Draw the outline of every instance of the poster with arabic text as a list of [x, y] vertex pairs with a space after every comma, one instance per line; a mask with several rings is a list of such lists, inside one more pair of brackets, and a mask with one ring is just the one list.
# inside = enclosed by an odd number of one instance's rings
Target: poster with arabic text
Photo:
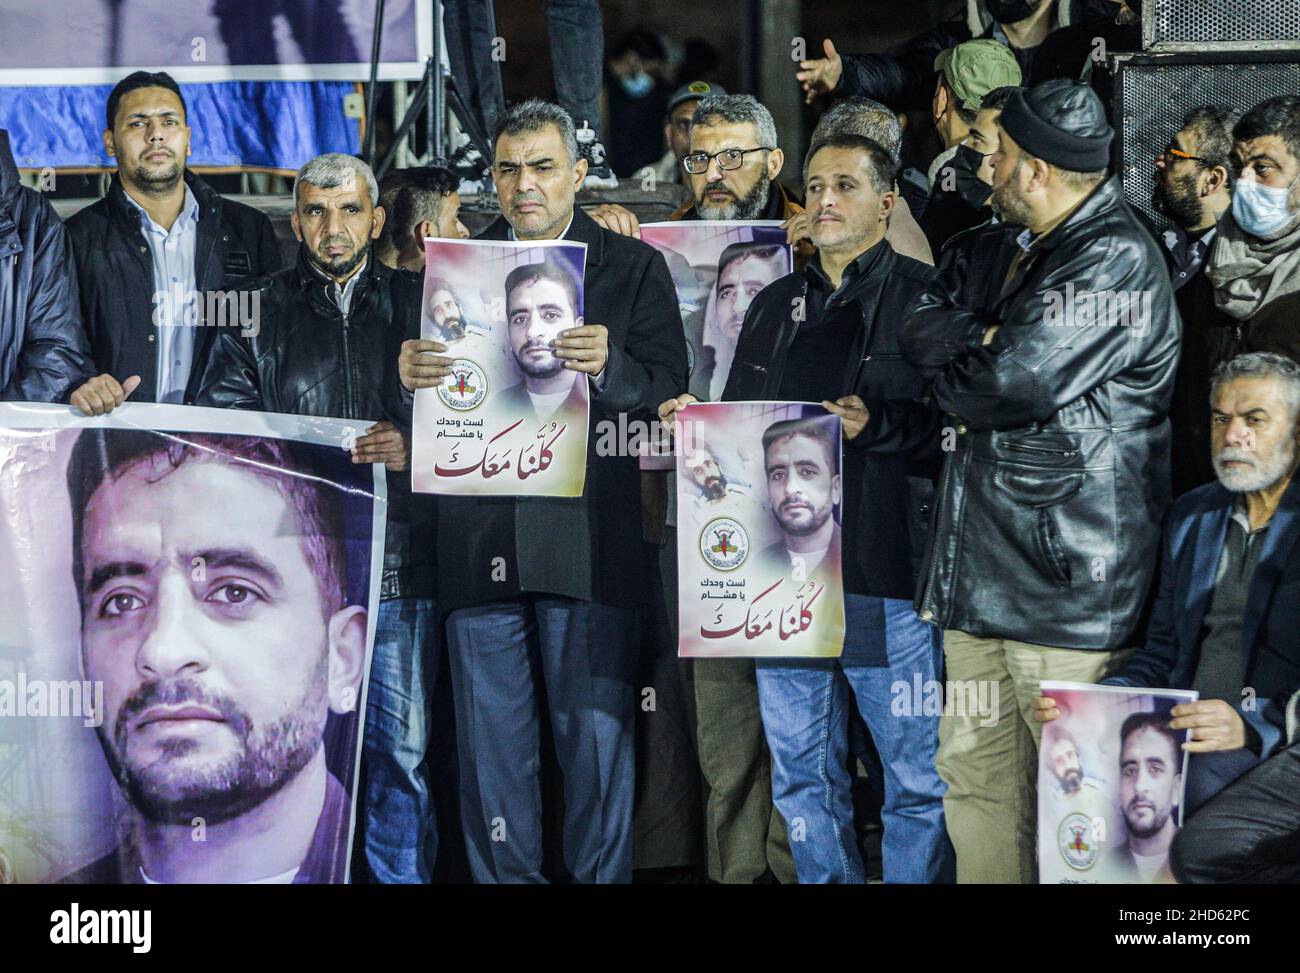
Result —
[[568, 368], [555, 353], [555, 340], [583, 323], [585, 244], [446, 240], [427, 240], [422, 337], [442, 344], [452, 369], [440, 385], [415, 393], [412, 478], [414, 491], [451, 495], [580, 497], [584, 487], [589, 407], [588, 379], [584, 373]]
[[780, 402], [693, 403], [677, 415], [678, 572], [681, 657], [839, 657], [843, 646], [844, 620], [841, 562], [841, 421], [818, 405]]

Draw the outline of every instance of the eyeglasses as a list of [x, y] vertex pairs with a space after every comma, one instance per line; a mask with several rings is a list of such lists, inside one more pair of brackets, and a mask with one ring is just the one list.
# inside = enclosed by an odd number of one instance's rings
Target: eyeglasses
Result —
[[744, 156], [749, 153], [759, 151], [772, 151], [772, 147], [758, 147], [748, 149], [730, 148], [711, 154], [703, 152], [697, 152], [689, 154], [683, 157], [682, 162], [686, 172], [690, 174], [703, 174], [708, 170], [711, 160], [717, 158], [719, 166], [722, 170], [733, 170], [738, 169], [744, 164]]
[[1163, 149], [1157, 156], [1164, 158], [1166, 164], [1172, 164], [1172, 159], [1184, 159], [1196, 161], [1206, 161], [1202, 157], [1196, 156], [1178, 149], [1171, 144]]

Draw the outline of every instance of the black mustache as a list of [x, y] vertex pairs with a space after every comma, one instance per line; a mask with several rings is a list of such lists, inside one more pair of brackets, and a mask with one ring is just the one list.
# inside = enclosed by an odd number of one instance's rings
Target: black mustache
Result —
[[119, 735], [126, 724], [148, 708], [157, 705], [177, 705], [187, 703], [199, 704], [217, 710], [235, 733], [241, 737], [246, 735], [251, 725], [251, 720], [243, 708], [230, 698], [209, 693], [197, 682], [191, 679], [181, 679], [165, 682], [156, 680], [144, 684], [122, 704], [117, 717], [116, 725]]

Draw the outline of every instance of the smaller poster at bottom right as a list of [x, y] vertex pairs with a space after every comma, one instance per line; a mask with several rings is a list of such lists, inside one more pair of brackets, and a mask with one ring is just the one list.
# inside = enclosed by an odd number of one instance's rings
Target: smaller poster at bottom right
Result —
[[1170, 728], [1173, 707], [1198, 699], [1196, 691], [1118, 687], [1059, 681], [1042, 681], [1041, 694], [1053, 700], [1061, 716], [1043, 725], [1038, 767], [1038, 855], [1040, 884], [1172, 884], [1168, 852], [1182, 822], [1188, 754], [1182, 748], [1189, 731]]

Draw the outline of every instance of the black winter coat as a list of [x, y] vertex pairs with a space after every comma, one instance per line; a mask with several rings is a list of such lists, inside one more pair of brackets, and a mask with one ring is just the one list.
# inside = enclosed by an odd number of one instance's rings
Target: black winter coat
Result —
[[[1180, 325], [1162, 254], [1123, 200], [1118, 178], [1102, 183], [1057, 229], [1034, 240], [1005, 289], [1020, 229], [1007, 223], [976, 228], [951, 240], [941, 259], [937, 279], [912, 308], [903, 324], [902, 351], [931, 377], [936, 403], [954, 416], [916, 606], [924, 620], [972, 634], [1073, 649], [1108, 650], [1135, 644], [1156, 565], [1161, 523], [1170, 501], [1170, 432], [1167, 420], [1179, 351]], [[988, 325], [1001, 325], [989, 347], [979, 344]]]
[[0, 401], [63, 402], [91, 375], [92, 366], [78, 306], [75, 267], [65, 228], [49, 202], [36, 191], [21, 186], [6, 130], [0, 129]]

